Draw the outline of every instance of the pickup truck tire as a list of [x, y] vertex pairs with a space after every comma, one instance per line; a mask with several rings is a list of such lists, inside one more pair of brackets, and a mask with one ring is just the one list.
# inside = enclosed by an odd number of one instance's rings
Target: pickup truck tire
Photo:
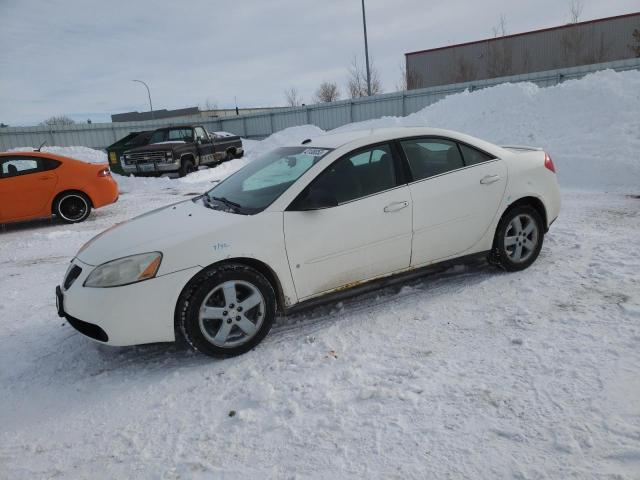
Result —
[[195, 169], [193, 162], [190, 160], [185, 160], [181, 162], [181, 165], [179, 171], [179, 177], [183, 177], [187, 175], [189, 173], [193, 172]]
[[232, 159], [237, 158], [236, 155], [236, 150], [234, 149], [230, 149], [228, 150], [227, 150], [225, 159], [223, 160], [225, 161], [234, 160]]

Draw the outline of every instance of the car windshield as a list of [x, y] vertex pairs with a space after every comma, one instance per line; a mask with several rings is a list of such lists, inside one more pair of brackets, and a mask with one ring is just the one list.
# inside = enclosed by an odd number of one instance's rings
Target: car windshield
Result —
[[153, 133], [151, 137], [150, 143], [158, 143], [168, 141], [192, 141], [193, 137], [193, 133], [192, 129], [188, 128], [174, 128], [170, 129], [157, 130]]
[[328, 153], [330, 149], [298, 147], [281, 147], [265, 154], [252, 161], [246, 166], [213, 188], [204, 195], [203, 200], [208, 207], [223, 209], [245, 214], [257, 213], [265, 209], [312, 166]]

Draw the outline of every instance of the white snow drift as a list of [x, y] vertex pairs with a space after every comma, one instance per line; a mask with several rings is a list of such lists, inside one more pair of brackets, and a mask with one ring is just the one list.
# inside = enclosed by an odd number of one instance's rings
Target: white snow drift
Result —
[[117, 222], [199, 192], [253, 158], [256, 153], [280, 142], [299, 141], [319, 132], [315, 127], [299, 127], [251, 144], [247, 157], [176, 180], [119, 178], [123, 194], [117, 204], [96, 211], [85, 224], [67, 226], [48, 221], [8, 226], [0, 237], [0, 478], [531, 478], [636, 478], [640, 469], [640, 240], [640, 188], [640, 72], [604, 72], [545, 90], [521, 83], [454, 95], [406, 119], [383, 119], [365, 123], [370, 127], [409, 123], [457, 129], [499, 143], [541, 145], [552, 154], [565, 189], [561, 214], [546, 239], [540, 258], [529, 270], [509, 275], [485, 266], [456, 267], [447, 272], [281, 321], [259, 348], [239, 358], [215, 362], [179, 346], [156, 345], [118, 349], [102, 347], [82, 337], [56, 316], [53, 292], [74, 252], [90, 237]]

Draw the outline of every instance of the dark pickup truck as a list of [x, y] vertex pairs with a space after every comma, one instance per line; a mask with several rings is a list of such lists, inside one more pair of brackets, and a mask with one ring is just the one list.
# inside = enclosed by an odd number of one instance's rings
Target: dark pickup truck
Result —
[[202, 126], [196, 125], [161, 128], [153, 131], [148, 145], [142, 146], [125, 151], [121, 158], [121, 164], [125, 174], [148, 176], [160, 175], [166, 173], [177, 172], [181, 178], [191, 172], [197, 170], [200, 165], [215, 165], [223, 161], [243, 156], [244, 152], [240, 137], [224, 132], [217, 132], [210, 135]]

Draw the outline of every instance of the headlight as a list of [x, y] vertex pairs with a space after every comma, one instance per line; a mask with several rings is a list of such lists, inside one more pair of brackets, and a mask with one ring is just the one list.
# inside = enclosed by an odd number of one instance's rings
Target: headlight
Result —
[[166, 151], [166, 157], [168, 158], [172, 158], [172, 151], [168, 151], [167, 153]]
[[135, 283], [155, 277], [160, 265], [163, 255], [159, 252], [146, 253], [130, 256], [111, 261], [98, 266], [92, 271], [84, 283], [84, 287], [112, 287], [125, 285]]

